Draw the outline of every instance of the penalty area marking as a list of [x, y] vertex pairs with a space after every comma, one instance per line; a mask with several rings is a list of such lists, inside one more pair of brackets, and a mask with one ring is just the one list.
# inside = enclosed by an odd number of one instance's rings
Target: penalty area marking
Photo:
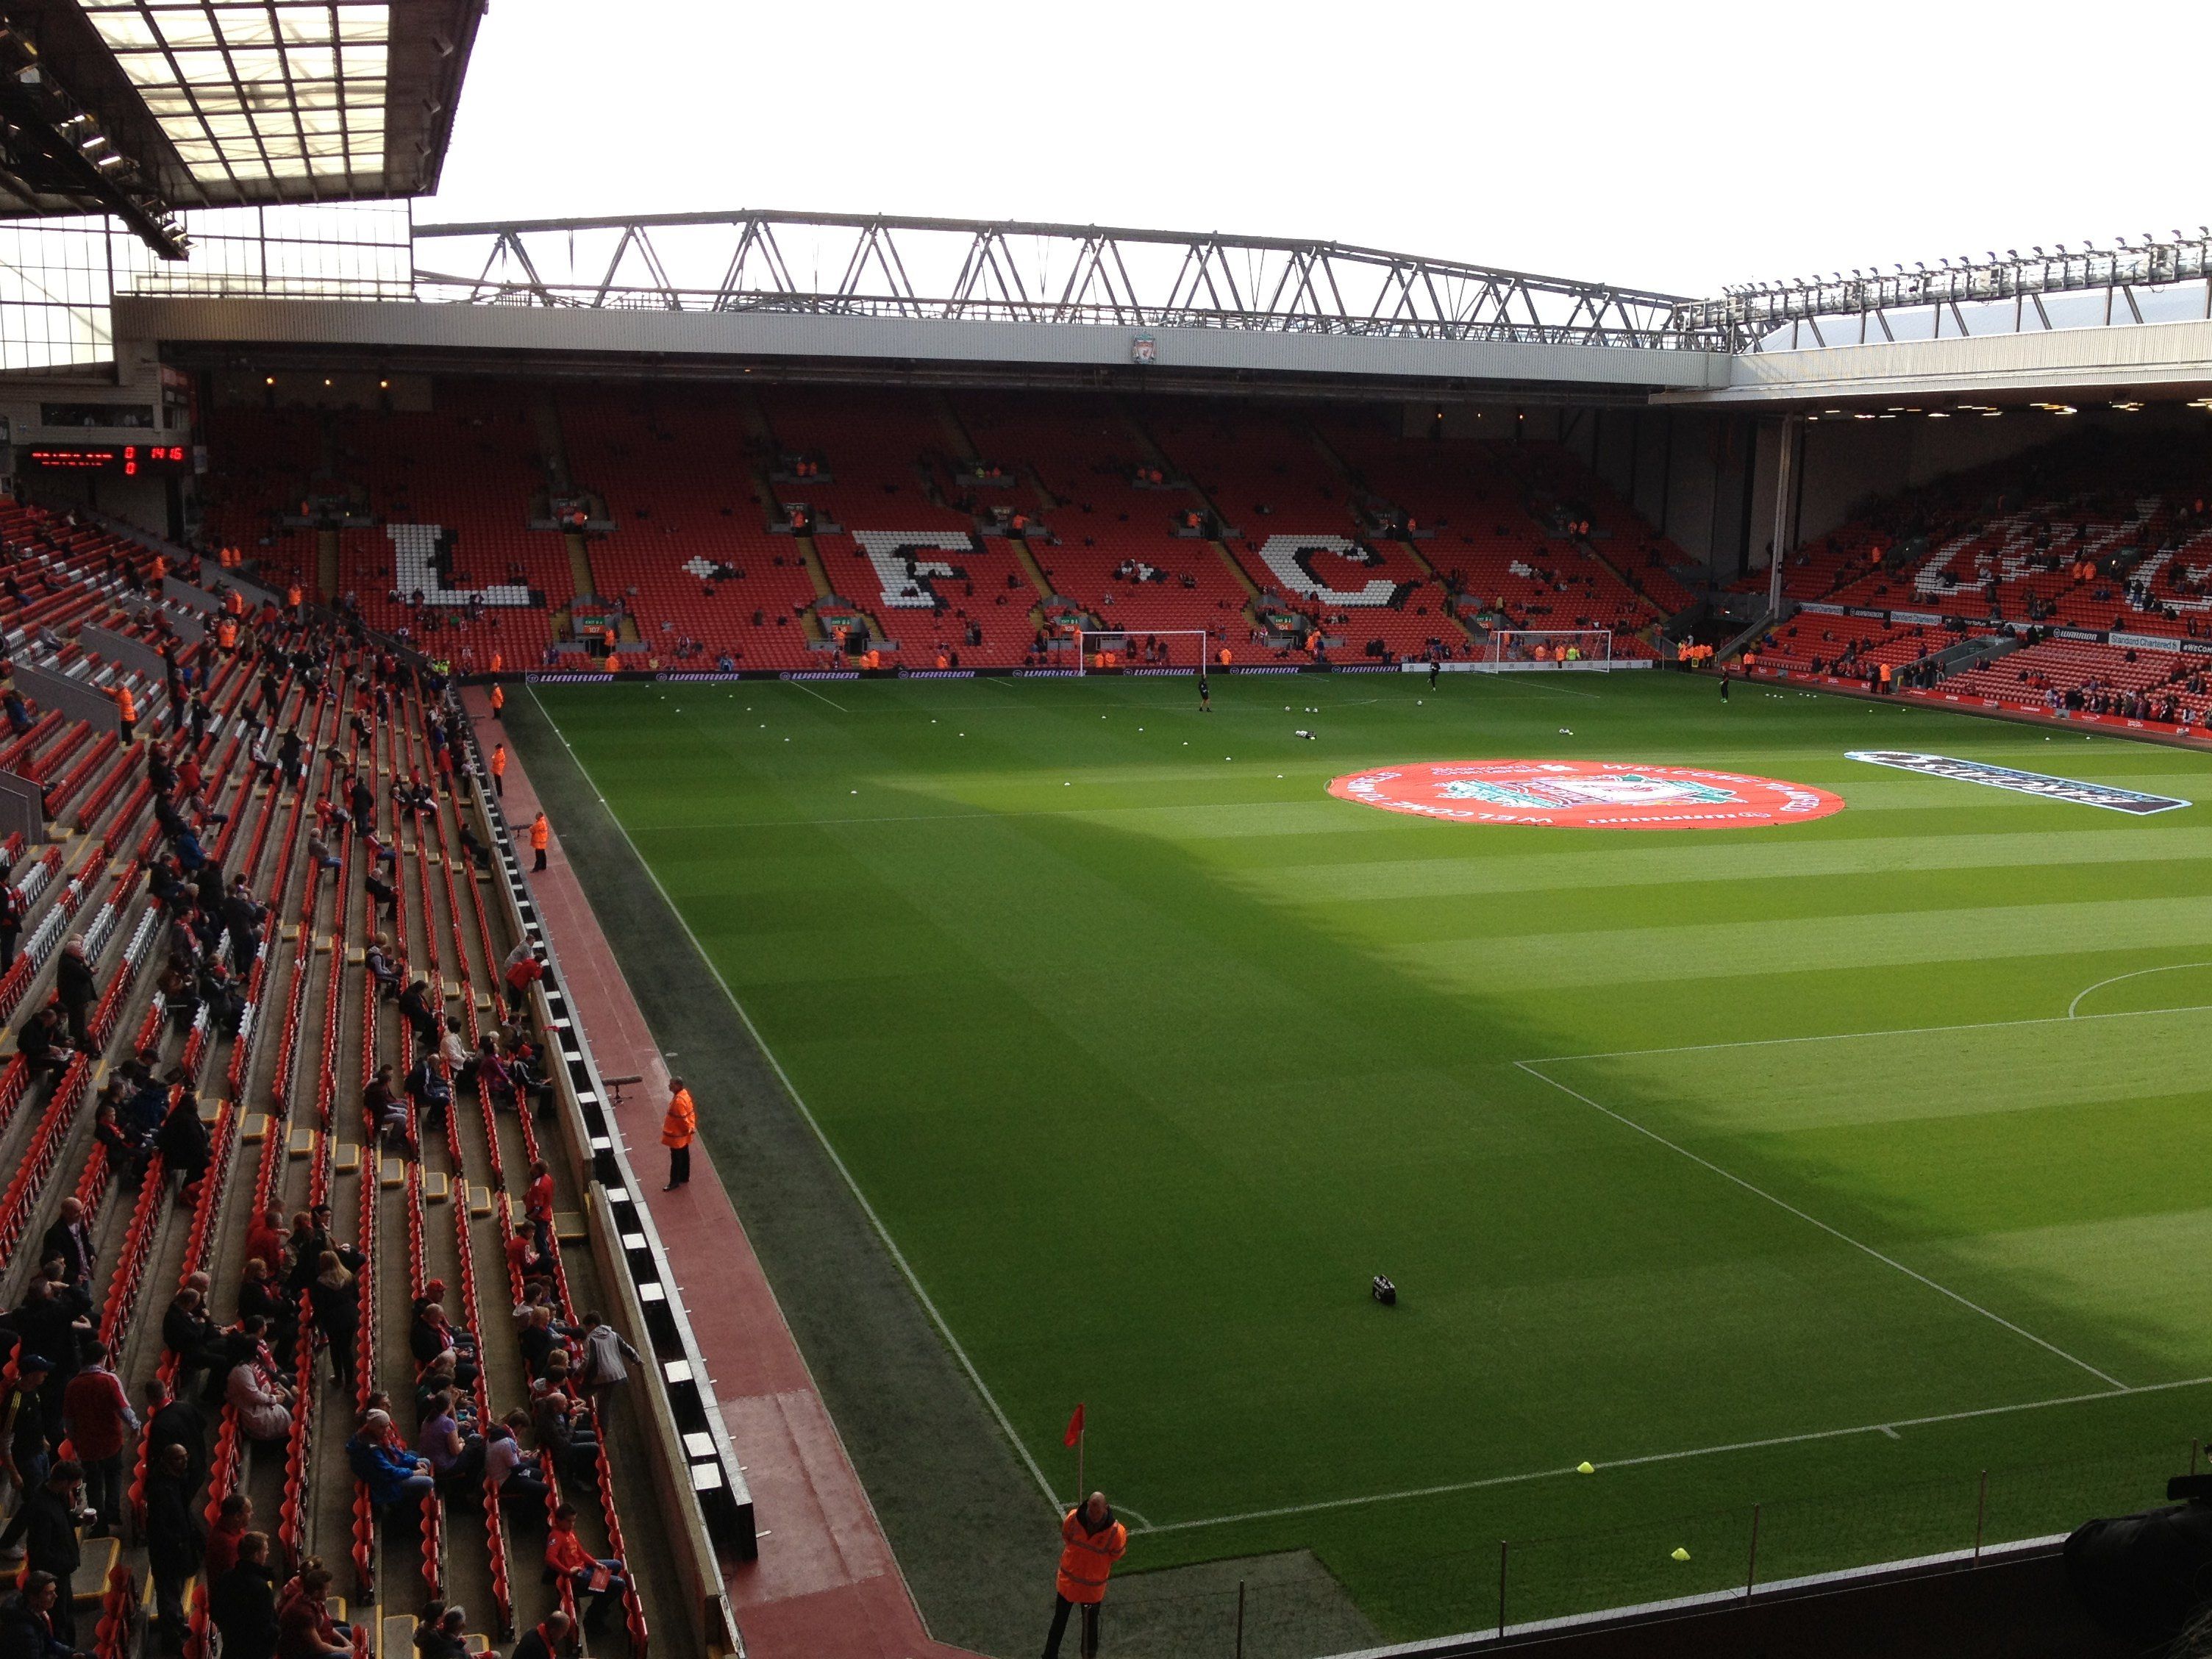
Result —
[[[2067, 1018], [2072, 1019], [2078, 1017], [2075, 1012], [2081, 1002], [2096, 991], [2113, 984], [2143, 976], [2195, 969], [2212, 967], [2212, 962], [2194, 962], [2141, 969], [2112, 976], [2092, 984], [2076, 994], [2069, 1006]], [[2093, 1015], [2087, 1018], [2111, 1017]]]
[[1916, 1281], [2103, 1382], [2112, 1390], [2125, 1393], [2129, 1388], [2115, 1377], [2032, 1332], [1740, 1176], [1525, 1062], [1516, 1062], [1516, 1067], [1607, 1116]]
[[[2190, 1389], [2212, 1384], [2212, 1376], [2201, 1376], [2166, 1382], [1607, 1460], [1593, 1460], [1593, 1471], [1623, 1469], [1875, 1433], [1901, 1440], [1897, 1431]], [[1578, 1468], [1571, 1466], [1349, 1497], [1133, 1528], [1146, 1534], [1170, 1533], [1425, 1498], [1437, 1497], [1578, 1475]]]
[[[1717, 1051], [1741, 1048], [2007, 1029], [2067, 1022], [2116, 1019], [2212, 1011], [2212, 1003], [2082, 1015], [2069, 1014], [1983, 1022], [1758, 1039], [1741, 1039], [1705, 1043], [1542, 1056], [1514, 1063], [1525, 1068], [1542, 1064]], [[2088, 987], [2081, 995], [2114, 981], [2107, 980]]]

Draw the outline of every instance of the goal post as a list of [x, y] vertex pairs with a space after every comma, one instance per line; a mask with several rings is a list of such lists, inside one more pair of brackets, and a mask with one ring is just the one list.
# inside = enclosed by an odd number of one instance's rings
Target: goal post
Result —
[[1132, 628], [1124, 629], [1081, 629], [1076, 635], [1078, 672], [1171, 673], [1199, 673], [1207, 665], [1210, 635], [1206, 630]]
[[1491, 632], [1482, 666], [1487, 672], [1565, 670], [1608, 672], [1613, 662], [1613, 630], [1608, 629], [1500, 629]]

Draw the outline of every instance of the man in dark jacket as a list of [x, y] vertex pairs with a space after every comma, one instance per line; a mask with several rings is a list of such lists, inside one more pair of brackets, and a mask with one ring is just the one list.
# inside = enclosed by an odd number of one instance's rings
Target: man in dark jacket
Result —
[[0, 1602], [0, 1659], [75, 1659], [72, 1646], [56, 1633], [52, 1613], [60, 1596], [60, 1586], [52, 1574], [36, 1571], [27, 1574], [21, 1589]]
[[64, 1281], [71, 1285], [88, 1285], [95, 1258], [95, 1249], [82, 1200], [72, 1195], [64, 1200], [58, 1218], [46, 1230], [40, 1243], [40, 1261], [59, 1261], [63, 1266]]
[[158, 1628], [166, 1638], [181, 1644], [185, 1631], [182, 1591], [202, 1559], [205, 1540], [193, 1512], [189, 1454], [185, 1445], [171, 1443], [159, 1449], [146, 1481], [144, 1540], [155, 1592]]
[[72, 1046], [88, 1054], [93, 1049], [87, 1021], [99, 998], [98, 985], [83, 939], [74, 937], [65, 943], [57, 970], [54, 992], [65, 1013]]
[[550, 1613], [544, 1621], [524, 1634], [513, 1650], [513, 1659], [561, 1659], [572, 1622], [566, 1613], [556, 1610]]
[[49, 1004], [40, 1008], [18, 1032], [18, 1048], [35, 1080], [51, 1080], [60, 1076], [75, 1057], [75, 1050], [70, 1046], [59, 1009]]
[[235, 876], [218, 912], [230, 939], [234, 972], [242, 977], [250, 972], [253, 958], [262, 942], [262, 927], [266, 915], [264, 908], [253, 899], [244, 875]]
[[146, 1424], [144, 1441], [149, 1462], [167, 1445], [180, 1445], [187, 1453], [186, 1495], [196, 1493], [206, 1477], [207, 1439], [206, 1416], [199, 1407], [187, 1400], [172, 1397], [167, 1385], [156, 1377], [149, 1381], [142, 1395]]
[[155, 1136], [155, 1147], [162, 1158], [165, 1171], [179, 1176], [181, 1189], [193, 1187], [207, 1170], [210, 1157], [210, 1137], [200, 1114], [200, 1103], [194, 1091], [187, 1084], [172, 1104]]
[[266, 1534], [257, 1531], [246, 1533], [239, 1543], [237, 1564], [214, 1582], [208, 1590], [209, 1614], [222, 1638], [224, 1659], [274, 1659], [279, 1631], [276, 1606], [276, 1581], [267, 1564], [269, 1541]]
[[[20, 1540], [25, 1547], [27, 1564], [31, 1570], [52, 1574], [62, 1585], [70, 1583], [81, 1559], [77, 1525], [93, 1516], [82, 1502], [82, 1470], [74, 1461], [64, 1460], [53, 1465], [45, 1485], [27, 1494], [14, 1519], [0, 1534], [0, 1550], [13, 1548]], [[50, 1613], [57, 1637], [74, 1647], [74, 1613], [69, 1597], [61, 1597]]]
[[43, 1391], [48, 1422], [58, 1421], [61, 1393], [81, 1366], [81, 1331], [75, 1304], [46, 1279], [34, 1277], [26, 1287], [26, 1300], [11, 1316], [21, 1345], [50, 1360], [49, 1377]]

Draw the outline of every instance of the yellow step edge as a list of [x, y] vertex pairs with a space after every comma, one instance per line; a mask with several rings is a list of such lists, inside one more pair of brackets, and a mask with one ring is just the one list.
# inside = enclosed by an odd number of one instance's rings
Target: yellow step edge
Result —
[[450, 1180], [444, 1172], [433, 1171], [425, 1175], [423, 1184], [423, 1195], [426, 1201], [434, 1203], [445, 1201], [450, 1196]]
[[493, 1200], [491, 1193], [487, 1187], [471, 1184], [467, 1187], [467, 1200], [470, 1211], [473, 1217], [481, 1218], [489, 1217], [493, 1212]]
[[380, 1184], [386, 1188], [399, 1188], [404, 1184], [404, 1162], [398, 1158], [387, 1158], [381, 1160], [380, 1169]]
[[337, 1172], [343, 1174], [356, 1174], [361, 1166], [362, 1149], [358, 1144], [339, 1143], [335, 1150], [333, 1165]]
[[247, 1115], [244, 1120], [241, 1133], [241, 1139], [247, 1143], [258, 1143], [266, 1139], [270, 1120], [266, 1114], [255, 1113]]
[[301, 1127], [292, 1129], [288, 1140], [287, 1149], [289, 1156], [295, 1159], [308, 1157], [314, 1148], [317, 1131], [307, 1127]]
[[581, 1242], [586, 1240], [588, 1236], [586, 1218], [582, 1212], [556, 1212], [553, 1217], [556, 1239], [563, 1243]]

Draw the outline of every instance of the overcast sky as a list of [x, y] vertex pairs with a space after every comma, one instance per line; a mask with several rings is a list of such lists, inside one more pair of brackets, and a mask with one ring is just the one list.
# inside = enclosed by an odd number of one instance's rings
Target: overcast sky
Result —
[[416, 205], [418, 222], [762, 207], [1053, 221], [1321, 238], [1695, 295], [1737, 281], [2090, 240], [2196, 228], [2212, 215], [2199, 124], [2212, 5], [1929, 3], [1906, 8], [1487, 3], [1225, 3], [1225, 0], [764, 5], [714, 0], [494, 0], [477, 45], [439, 197]]

